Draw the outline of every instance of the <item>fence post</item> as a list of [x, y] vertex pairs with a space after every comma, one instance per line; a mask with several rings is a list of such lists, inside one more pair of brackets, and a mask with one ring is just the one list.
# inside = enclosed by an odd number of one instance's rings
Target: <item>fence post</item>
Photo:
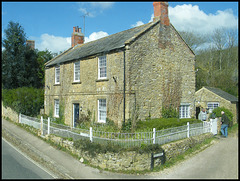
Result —
[[90, 127], [90, 141], [93, 142], [92, 129], [92, 127]]
[[50, 117], [48, 117], [48, 135], [50, 135]]
[[41, 115], [41, 129], [40, 127], [41, 131], [41, 136], [43, 136], [43, 117]]
[[154, 127], [153, 129], [153, 144], [155, 144], [156, 138], [156, 131]]
[[19, 123], [21, 123], [21, 112], [19, 115]]
[[190, 129], [189, 122], [187, 122], [187, 137], [189, 138], [190, 133]]

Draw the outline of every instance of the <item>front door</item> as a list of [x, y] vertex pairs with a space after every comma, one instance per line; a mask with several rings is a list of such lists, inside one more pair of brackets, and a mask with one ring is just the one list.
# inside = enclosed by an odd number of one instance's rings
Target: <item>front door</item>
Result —
[[79, 105], [80, 104], [77, 103], [73, 104], [73, 127], [76, 127], [77, 124], [79, 119]]
[[200, 107], [196, 107], [196, 119], [198, 119], [198, 116], [200, 112]]

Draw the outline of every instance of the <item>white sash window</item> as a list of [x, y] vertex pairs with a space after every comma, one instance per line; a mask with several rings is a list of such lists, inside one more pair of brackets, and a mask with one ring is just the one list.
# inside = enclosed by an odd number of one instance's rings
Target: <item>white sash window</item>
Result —
[[107, 115], [106, 110], [107, 110], [106, 107], [106, 99], [99, 99], [98, 102], [98, 122], [106, 123], [106, 118], [107, 116], [106, 113]]
[[107, 78], [107, 69], [106, 60], [106, 56], [100, 56], [98, 59], [98, 79], [103, 79]]
[[56, 67], [55, 68], [55, 84], [60, 84], [60, 66]]
[[74, 82], [80, 82], [80, 60], [79, 62], [75, 62], [74, 65]]

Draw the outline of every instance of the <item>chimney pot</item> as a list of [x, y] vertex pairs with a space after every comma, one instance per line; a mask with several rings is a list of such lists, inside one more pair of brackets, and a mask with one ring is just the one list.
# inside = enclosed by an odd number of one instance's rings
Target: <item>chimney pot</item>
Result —
[[155, 21], [159, 19], [160, 19], [160, 23], [164, 25], [169, 26], [170, 24], [169, 18], [168, 15], [168, 2], [153, 2], [154, 12], [154, 21]]
[[84, 36], [82, 32], [81, 33], [81, 28], [78, 27], [78, 26], [74, 26], [76, 27], [73, 27], [73, 31], [71, 39], [72, 41], [71, 46], [73, 47], [78, 44], [83, 44], [84, 42]]

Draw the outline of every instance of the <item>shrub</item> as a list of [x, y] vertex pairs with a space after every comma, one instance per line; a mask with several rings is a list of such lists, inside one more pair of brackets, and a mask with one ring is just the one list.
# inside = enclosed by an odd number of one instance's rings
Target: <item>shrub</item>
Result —
[[215, 113], [216, 117], [222, 117], [221, 112], [222, 111], [224, 111], [226, 116], [228, 117], [230, 121], [229, 126], [230, 128], [232, 126], [233, 122], [233, 116], [232, 112], [228, 109], [224, 107], [217, 107], [217, 109], [216, 107], [210, 115], [211, 118], [213, 113], [214, 115]]
[[131, 119], [128, 119], [126, 123], [125, 121], [125, 124], [122, 125], [121, 131], [123, 132], [127, 132], [131, 131], [132, 127], [132, 123]]
[[139, 131], [143, 130], [147, 128], [147, 129], [151, 129], [156, 128], [157, 130], [166, 129], [168, 128], [182, 126], [187, 124], [188, 121], [190, 124], [197, 123], [201, 123], [202, 121], [195, 119], [188, 118], [184, 119], [172, 118], [156, 118], [158, 119], [154, 119], [145, 121], [138, 121], [137, 124], [137, 131]]
[[106, 144], [102, 144], [94, 142], [92, 142], [88, 139], [81, 139], [74, 141], [73, 145], [76, 149], [80, 149], [84, 151], [88, 152], [88, 154], [94, 157], [96, 154], [101, 153], [105, 153], [109, 152], [116, 153], [120, 151], [124, 148], [122, 148], [118, 145], [110, 143], [112, 142], [107, 142]]
[[162, 117], [165, 118], [178, 118], [179, 116], [179, 115], [178, 111], [171, 106], [169, 107], [163, 107], [162, 110]]
[[65, 125], [65, 118], [64, 114], [65, 112], [64, 105], [64, 101], [61, 101], [59, 107], [59, 118], [54, 118], [54, 121], [55, 123]]
[[21, 87], [23, 88], [11, 89], [3, 89], [2, 92], [2, 97], [3, 105], [11, 108], [17, 112], [17, 113], [21, 113], [30, 116], [34, 116], [38, 115], [41, 108], [43, 108], [44, 104], [44, 90], [42, 89], [38, 89], [31, 87]]
[[114, 144], [109, 141], [106, 143], [102, 144], [94, 142], [90, 142], [90, 140], [88, 139], [80, 139], [75, 141], [74, 141], [73, 145], [76, 149], [80, 149], [87, 152], [89, 155], [94, 157], [98, 154], [104, 154], [108, 152], [115, 153], [119, 153], [123, 151], [136, 151], [136, 152], [141, 154], [143, 153], [147, 153], [163, 151], [161, 145], [157, 144], [145, 145], [147, 144], [141, 144], [141, 146], [138, 146], [127, 148], [120, 146], [122, 145]]

